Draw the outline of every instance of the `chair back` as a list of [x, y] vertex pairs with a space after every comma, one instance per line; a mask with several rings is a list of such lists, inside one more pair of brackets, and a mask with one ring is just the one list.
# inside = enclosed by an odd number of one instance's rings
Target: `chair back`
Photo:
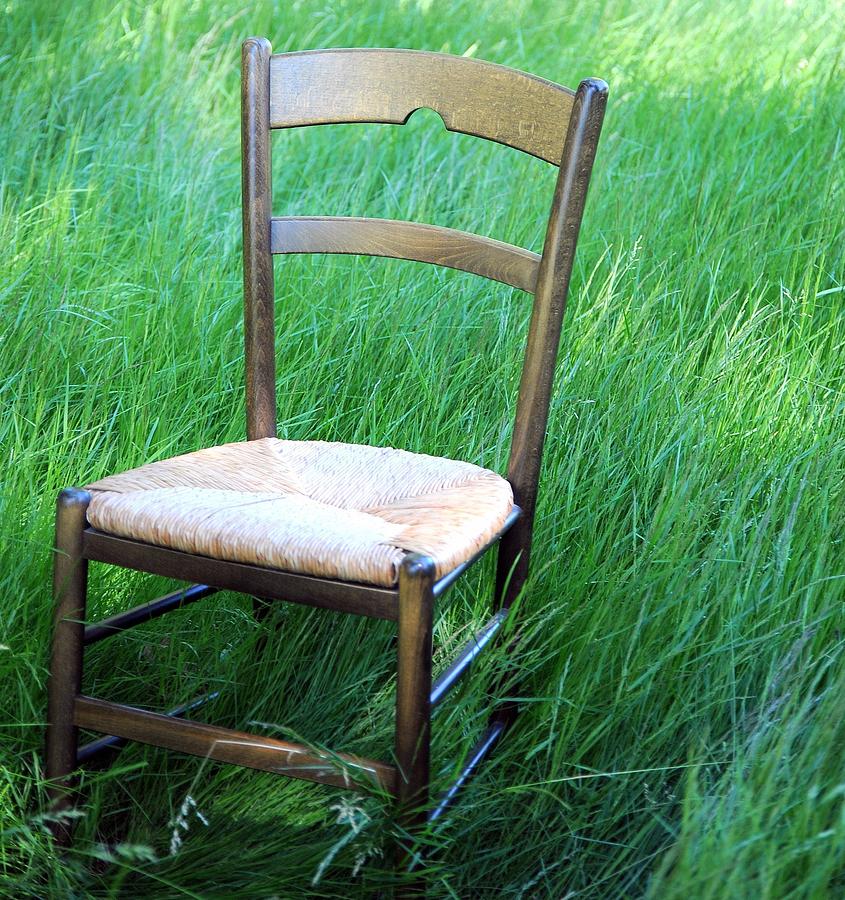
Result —
[[[273, 54], [269, 41], [250, 37], [242, 48], [242, 121], [244, 276], [248, 438], [253, 439], [276, 435], [273, 254], [302, 253], [360, 254], [414, 260], [455, 268], [511, 285], [534, 295], [507, 473], [522, 514], [508, 538], [508, 543], [522, 548], [522, 556], [513, 563], [525, 572], [560, 332], [581, 219], [606, 103], [607, 85], [599, 79], [583, 80], [576, 91], [513, 69], [469, 58], [430, 52], [389, 49], [339, 49]], [[271, 209], [270, 129], [345, 123], [405, 123], [415, 110], [427, 107], [438, 113], [447, 129], [511, 146], [559, 168], [542, 255], [497, 240], [436, 225], [391, 220], [343, 217], [273, 217]]]

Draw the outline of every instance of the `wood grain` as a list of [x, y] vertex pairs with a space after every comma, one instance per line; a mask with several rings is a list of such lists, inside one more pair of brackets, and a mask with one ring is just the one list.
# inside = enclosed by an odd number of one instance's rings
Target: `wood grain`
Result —
[[523, 514], [501, 541], [497, 566], [496, 605], [509, 606], [518, 595], [528, 576], [535, 508], [555, 370], [565, 309], [580, 227], [607, 100], [608, 87], [601, 79], [585, 79], [579, 86], [568, 129], [563, 160], [559, 171], [539, 269], [520, 385], [508, 467], [508, 479], [514, 489], [514, 502], [521, 507]]
[[118, 565], [184, 581], [201, 581], [223, 590], [232, 590], [272, 600], [279, 600], [394, 621], [398, 616], [397, 592], [390, 589], [320, 578], [199, 556], [110, 535], [88, 528], [83, 534], [83, 554], [86, 559]]
[[448, 130], [473, 135], [510, 146], [556, 165], [560, 163], [566, 129], [573, 104], [574, 93], [560, 85], [514, 69], [474, 59], [424, 51], [389, 49], [334, 49], [273, 55], [270, 62], [270, 126], [274, 128], [358, 122], [404, 124], [415, 109], [430, 108], [439, 114]]
[[273, 264], [269, 246], [269, 223], [271, 215], [271, 156], [269, 122], [269, 67], [272, 50], [268, 40], [261, 38], [250, 38], [242, 44], [241, 114], [244, 320], [247, 422], [248, 440], [276, 436], [275, 356], [274, 335], [274, 281]]
[[[53, 630], [48, 691], [45, 765], [51, 812], [58, 813], [67, 810], [72, 802], [74, 784], [71, 775], [77, 765], [78, 732], [74, 720], [74, 702], [81, 689], [83, 664], [83, 646], [86, 605], [88, 564], [84, 556], [82, 535], [86, 524], [86, 512], [91, 499], [89, 492], [76, 488], [62, 490], [57, 498], [54, 563], [54, 583]], [[72, 820], [56, 818], [48, 824], [59, 846], [67, 846], [70, 841]]]
[[432, 642], [434, 598], [433, 589], [435, 567], [432, 559], [421, 554], [409, 554], [401, 563], [399, 577], [399, 610], [397, 651], [395, 758], [397, 765], [396, 795], [403, 810], [400, 819], [401, 825], [411, 833], [426, 822], [426, 807], [429, 795], [432, 668]]
[[[90, 745], [91, 750], [131, 739], [220, 761], [340, 786], [376, 784], [394, 794], [399, 804], [398, 830], [410, 839], [400, 865], [421, 875], [401, 889], [418, 897], [426, 888], [414, 833], [425, 826], [429, 794], [431, 708], [464, 673], [482, 645], [494, 641], [507, 610], [526, 583], [541, 462], [563, 314], [587, 190], [606, 103], [607, 86], [598, 79], [583, 80], [577, 93], [534, 76], [485, 62], [435, 53], [398, 50], [329, 50], [274, 55], [264, 38], [249, 38], [243, 45], [242, 105], [244, 281], [248, 434], [253, 439], [276, 434], [273, 253], [363, 253], [439, 264], [479, 274], [535, 294], [507, 475], [523, 513], [505, 522], [497, 569], [493, 619], [459, 654], [431, 689], [433, 602], [480, 553], [435, 583], [435, 566], [429, 558], [409, 553], [402, 562], [398, 591], [313, 577], [194, 555], [108, 535], [85, 526], [89, 494], [73, 489], [62, 492], [57, 509], [54, 637], [49, 688], [46, 766], [53, 811], [66, 810], [71, 798], [71, 774], [77, 765], [77, 729], [82, 726], [116, 736]], [[156, 714], [81, 695], [87, 559], [253, 595], [398, 621], [395, 765]], [[403, 123], [417, 108], [435, 109], [449, 130], [482, 137], [521, 150], [560, 167], [542, 257], [507, 244], [437, 226], [385, 220], [311, 218], [271, 219], [270, 129], [346, 122]], [[510, 698], [493, 711], [488, 728], [430, 818], [437, 819], [514, 718], [518, 703]], [[171, 595], [89, 627], [91, 641], [174, 608], [184, 601]], [[51, 827], [59, 844], [69, 842], [69, 827], [58, 819]], [[512, 681], [501, 678], [490, 691], [515, 697]], [[199, 599], [206, 589], [199, 586], [190, 598]]]
[[344, 754], [320, 753], [301, 744], [186, 720], [182, 720], [144, 710], [80, 695], [75, 702], [75, 726], [143, 743], [218, 761], [344, 788], [356, 785], [377, 786], [392, 793], [396, 779], [395, 768], [384, 763]]
[[359, 254], [412, 260], [440, 265], [476, 274], [533, 293], [540, 261], [539, 255], [500, 241], [440, 226], [393, 220], [346, 217], [283, 217], [272, 219], [270, 245], [272, 254], [312, 253]]

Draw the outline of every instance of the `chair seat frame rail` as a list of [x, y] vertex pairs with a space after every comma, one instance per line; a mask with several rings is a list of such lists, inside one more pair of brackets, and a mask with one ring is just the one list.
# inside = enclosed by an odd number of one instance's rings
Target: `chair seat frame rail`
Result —
[[[416, 865], [415, 842], [428, 823], [439, 818], [516, 717], [515, 703], [499, 703], [454, 783], [435, 801], [430, 796], [431, 713], [469, 671], [475, 658], [496, 642], [528, 577], [535, 508], [554, 371], [578, 235], [606, 103], [607, 87], [600, 79], [583, 80], [576, 91], [506, 67], [460, 57], [410, 50], [327, 50], [273, 55], [268, 40], [250, 37], [242, 46], [242, 161], [247, 439], [276, 436], [273, 254], [349, 253], [410, 259], [456, 268], [507, 284], [534, 295], [507, 473], [516, 501], [508, 519], [477, 554], [438, 579], [432, 559], [414, 552], [403, 557], [395, 588], [343, 582], [199, 556], [104, 533], [90, 527], [85, 516], [91, 496], [81, 488], [65, 488], [58, 497], [54, 562], [54, 611], [46, 739], [46, 769], [53, 813], [62, 813], [76, 800], [75, 774], [80, 766], [136, 741], [187, 754], [335, 786], [374, 790], [395, 801], [401, 841], [398, 865], [406, 871]], [[256, 615], [270, 602], [283, 601], [397, 622], [395, 743], [392, 761], [372, 760], [189, 720], [188, 714], [216, 696], [216, 692], [162, 714], [84, 695], [82, 681], [84, 648], [215, 594], [219, 590], [233, 590], [257, 597]], [[403, 124], [420, 107], [435, 109], [448, 129], [504, 144], [559, 167], [542, 254], [441, 226], [379, 219], [271, 216], [271, 129], [355, 122]], [[495, 546], [498, 551], [490, 619], [457, 653], [435, 681], [432, 676], [434, 602], [475, 562]], [[87, 573], [91, 561], [191, 582], [185, 587], [95, 623], [86, 624]], [[68, 816], [54, 815], [51, 827], [57, 843], [65, 845], [72, 839]], [[101, 733], [102, 737], [80, 747], [79, 729]], [[424, 881], [405, 885], [410, 893], [424, 891]]]

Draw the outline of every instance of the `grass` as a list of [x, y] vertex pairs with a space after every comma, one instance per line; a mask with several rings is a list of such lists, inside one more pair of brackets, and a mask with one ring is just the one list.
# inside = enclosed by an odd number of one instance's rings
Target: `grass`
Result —
[[[0, 281], [3, 484], [0, 580], [0, 895], [12, 897], [363, 897], [392, 881], [380, 851], [391, 825], [380, 802], [131, 746], [111, 770], [88, 773], [74, 853], [57, 859], [39, 818], [53, 497], [61, 487], [244, 434], [239, 238], [238, 45], [248, 34], [267, 34], [277, 50], [329, 46], [408, 46], [476, 55], [573, 85], [583, 76], [603, 75], [612, 88], [563, 337], [537, 532], [537, 565], [525, 600], [519, 691], [524, 715], [462, 803], [428, 835], [434, 896], [736, 898], [838, 897], [845, 893], [845, 718], [843, 414], [845, 359], [843, 6], [839, 3], [483, 3], [268, 3], [9, 0], [0, 27]], [[280, 435], [387, 444], [504, 467], [528, 303], [520, 292], [412, 263], [313, 257], [277, 263]], [[97, 695], [166, 709], [213, 685], [222, 695], [201, 714], [221, 724], [296, 735], [358, 753], [388, 754], [391, 730], [390, 627], [292, 607], [260, 627], [243, 598], [224, 594], [91, 650], [85, 688]], [[443, 132], [435, 116], [420, 111], [405, 128], [345, 126], [275, 136], [275, 208], [290, 213], [370, 214], [450, 224], [538, 249], [553, 180], [551, 168], [503, 148]], [[483, 719], [485, 688], [501, 660], [492, 657], [436, 720], [436, 782], [445, 786]], [[484, 618], [489, 571], [477, 573], [444, 604], [437, 628], [443, 655]], [[97, 567], [92, 574], [92, 618], [153, 595], [163, 584]], [[271, 628], [273, 652], [255, 658], [263, 627]]]

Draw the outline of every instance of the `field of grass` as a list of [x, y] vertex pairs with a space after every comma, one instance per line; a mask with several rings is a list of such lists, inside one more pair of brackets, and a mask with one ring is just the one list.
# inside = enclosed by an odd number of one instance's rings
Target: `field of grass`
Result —
[[[4, 897], [360, 897], [390, 884], [387, 811], [377, 800], [130, 746], [112, 769], [88, 773], [73, 853], [57, 859], [39, 818], [53, 504], [57, 490], [147, 461], [243, 437], [239, 147], [239, 42], [250, 34], [268, 35], [277, 51], [332, 46], [404, 46], [474, 55], [575, 86], [582, 76], [604, 76], [612, 89], [564, 329], [539, 513], [535, 572], [524, 602], [518, 693], [524, 712], [484, 772], [427, 837], [431, 894], [447, 897], [825, 898], [845, 895], [845, 265], [844, 7], [840, 2], [551, 2], [237, 3], [232, 0], [10, 0], [0, 21], [0, 442], [3, 464], [0, 601], [0, 894]], [[277, 261], [279, 436], [387, 444], [504, 468], [528, 307], [526, 295], [463, 274], [397, 261], [313, 257]], [[245, 599], [226, 593], [92, 649], [87, 658], [86, 692], [162, 710], [215, 687], [221, 696], [197, 715], [218, 723], [384, 757], [391, 747], [392, 697], [391, 627], [300, 608], [282, 608], [262, 627]], [[278, 214], [368, 214], [452, 225], [540, 249], [554, 171], [509, 149], [445, 133], [435, 115], [420, 111], [405, 128], [348, 125], [274, 136], [274, 205]], [[434, 720], [436, 783], [447, 784], [484, 719], [485, 691], [501, 661], [493, 656]], [[473, 575], [443, 603], [436, 631], [442, 660], [486, 616], [490, 568]], [[92, 567], [91, 616], [97, 618], [159, 593], [166, 584]], [[266, 629], [272, 650], [255, 654]]]

